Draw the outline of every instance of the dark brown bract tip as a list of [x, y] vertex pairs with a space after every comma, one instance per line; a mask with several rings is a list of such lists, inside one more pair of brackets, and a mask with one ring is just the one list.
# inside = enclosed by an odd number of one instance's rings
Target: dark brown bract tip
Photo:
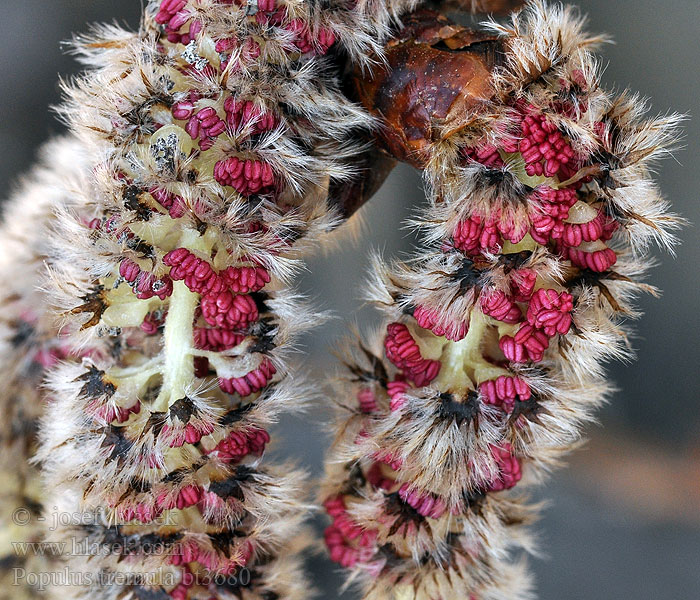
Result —
[[443, 9], [451, 9], [465, 11], [469, 11], [475, 13], [486, 13], [496, 15], [507, 15], [524, 7], [526, 0], [438, 0], [432, 3]]
[[385, 152], [374, 146], [370, 146], [366, 151], [358, 155], [353, 161], [353, 166], [357, 173], [351, 182], [341, 181], [332, 181], [329, 188], [328, 199], [330, 206], [335, 207], [344, 219], [349, 218], [377, 192], [393, 169], [397, 162]]

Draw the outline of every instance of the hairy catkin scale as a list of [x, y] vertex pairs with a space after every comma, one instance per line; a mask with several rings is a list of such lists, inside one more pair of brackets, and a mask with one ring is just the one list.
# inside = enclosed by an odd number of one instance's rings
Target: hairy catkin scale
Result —
[[432, 202], [414, 222], [425, 242], [410, 262], [375, 262], [368, 296], [386, 313], [386, 325], [371, 345], [347, 360], [353, 376], [340, 385], [345, 407], [321, 496], [332, 521], [325, 534], [331, 557], [361, 581], [365, 599], [440, 600], [451, 598], [493, 599], [530, 597], [529, 577], [523, 567], [510, 565], [509, 550], [533, 545], [525, 527], [537, 511], [512, 490], [540, 480], [579, 439], [579, 430], [611, 390], [601, 366], [605, 360], [629, 355], [621, 320], [635, 314], [630, 302], [640, 289], [654, 290], [638, 282], [651, 262], [645, 253], [652, 240], [671, 248], [678, 219], [669, 212], [650, 175], [650, 166], [673, 145], [679, 117], [647, 118], [644, 103], [628, 92], [616, 97], [599, 88], [599, 68], [591, 52], [601, 40], [584, 34], [582, 19], [571, 9], [534, 2], [507, 25], [489, 24], [481, 33], [466, 30], [433, 13], [419, 12], [405, 19], [407, 26], [386, 47], [388, 69], [375, 71], [374, 79], [357, 76], [356, 87], [364, 106], [385, 120], [378, 142], [391, 155], [423, 169]]
[[[284, 465], [265, 465], [260, 459], [270, 439], [267, 429], [281, 411], [300, 409], [315, 392], [299, 375], [291, 379], [289, 355], [297, 336], [320, 320], [289, 287], [304, 251], [370, 196], [377, 184], [368, 177], [359, 198], [342, 194], [326, 199], [367, 162], [360, 142], [372, 123], [367, 114], [341, 94], [334, 67], [336, 56], [365, 68], [379, 53], [392, 21], [416, 4], [413, 0], [308, 2], [299, 0], [161, 0], [149, 2], [138, 34], [107, 26], [76, 40], [76, 52], [91, 70], [65, 89], [69, 98], [61, 110], [72, 136], [50, 149], [45, 175], [17, 195], [8, 212], [3, 236], [6, 309], [0, 331], [5, 381], [12, 393], [3, 398], [16, 426], [2, 440], [13, 449], [1, 467], [8, 475], [13, 457], [23, 466], [8, 490], [7, 505], [25, 505], [24, 497], [43, 501], [47, 521], [61, 525], [48, 539], [67, 543], [65, 577], [54, 580], [53, 596], [63, 598], [295, 598], [309, 595], [300, 567], [303, 475]], [[25, 464], [33, 452], [34, 426], [41, 411], [43, 369], [47, 369], [47, 409], [40, 422], [38, 455], [47, 494], [42, 498], [24, 484], [37, 479]], [[40, 294], [36, 284], [45, 262], [50, 272]], [[26, 528], [14, 540], [36, 536]]]
[[0, 544], [2, 571], [0, 598], [9, 599], [34, 598], [41, 586], [38, 580], [27, 580], [26, 574], [50, 572], [56, 568], [55, 555], [61, 553], [53, 546], [31, 547], [43, 541], [44, 528], [41, 521], [43, 497], [38, 469], [27, 461], [36, 451], [36, 434], [42, 409], [40, 388], [45, 370], [73, 354], [67, 340], [58, 337], [52, 318], [46, 311], [46, 300], [38, 286], [47, 253], [47, 225], [55, 207], [66, 202], [75, 188], [81, 185], [81, 167], [86, 163], [76, 143], [53, 142], [43, 150], [42, 164], [30, 173], [20, 191], [6, 204], [1, 235], [3, 252], [0, 256], [0, 276], [4, 282], [0, 299], [3, 308], [0, 320], [0, 374], [3, 384], [3, 392], [0, 396], [3, 418], [0, 433], [0, 468], [2, 515], [2, 540]]

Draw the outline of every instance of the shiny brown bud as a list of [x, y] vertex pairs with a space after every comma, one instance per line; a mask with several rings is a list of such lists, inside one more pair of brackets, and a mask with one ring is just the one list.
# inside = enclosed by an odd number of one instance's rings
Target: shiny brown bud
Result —
[[383, 126], [378, 133], [378, 144], [395, 158], [420, 168], [426, 165], [428, 146], [460, 130], [465, 125], [464, 114], [473, 112], [492, 97], [491, 73], [502, 57], [502, 43], [498, 36], [490, 32], [473, 30], [454, 23], [444, 16], [432, 11], [419, 10], [404, 19], [404, 27], [386, 46], [386, 66], [377, 67], [371, 75], [355, 73], [354, 86], [359, 100], [371, 113], [382, 121]]

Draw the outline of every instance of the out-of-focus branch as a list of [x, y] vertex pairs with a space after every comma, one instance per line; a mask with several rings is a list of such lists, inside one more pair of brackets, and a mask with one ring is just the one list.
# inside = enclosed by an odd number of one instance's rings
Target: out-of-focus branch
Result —
[[700, 453], [672, 451], [670, 449], [622, 432], [615, 431], [593, 437], [580, 452], [575, 453], [571, 461], [576, 481], [595, 491], [606, 500], [625, 510], [631, 511], [647, 519], [679, 521], [696, 524], [700, 523]]

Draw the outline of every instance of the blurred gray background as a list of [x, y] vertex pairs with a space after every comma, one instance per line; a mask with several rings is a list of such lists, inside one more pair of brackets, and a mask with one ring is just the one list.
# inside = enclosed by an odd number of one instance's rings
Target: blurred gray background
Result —
[[[590, 17], [591, 30], [611, 34], [617, 44], [604, 48], [606, 86], [636, 90], [650, 97], [654, 113], [673, 110], [689, 114], [683, 150], [662, 165], [659, 172], [660, 184], [678, 212], [695, 224], [681, 231], [682, 244], [675, 259], [662, 253], [651, 280], [665, 292], [661, 299], [643, 298], [641, 304], [646, 316], [636, 325], [638, 360], [630, 365], [611, 365], [610, 373], [621, 389], [600, 415], [600, 426], [589, 429], [590, 442], [572, 456], [568, 468], [557, 472], [536, 495], [550, 500], [539, 526], [543, 559], [533, 560], [539, 594], [543, 600], [578, 599], [693, 600], [700, 598], [700, 411], [698, 344], [698, 300], [700, 160], [700, 0], [580, 0], [579, 5]], [[0, 0], [0, 107], [0, 147], [4, 148], [0, 169], [4, 199], [20, 173], [28, 168], [40, 143], [62, 130], [48, 107], [59, 101], [57, 78], [77, 71], [73, 58], [62, 53], [59, 43], [92, 22], [116, 19], [136, 28], [141, 8], [139, 0]], [[410, 169], [400, 166], [362, 214], [362, 233], [356, 241], [346, 241], [337, 249], [312, 258], [299, 286], [322, 308], [333, 311], [336, 318], [305, 340], [305, 362], [320, 380], [336, 367], [329, 351], [357, 320], [363, 327], [372, 322], [374, 310], [362, 306], [359, 296], [370, 249], [380, 249], [387, 257], [408, 252], [414, 240], [400, 225], [423, 201], [420, 177]], [[286, 419], [278, 437], [285, 438], [275, 454], [293, 457], [315, 474], [321, 473], [322, 455], [329, 442], [324, 420], [330, 412], [321, 406], [308, 415]], [[309, 571], [326, 598], [337, 598], [341, 578], [334, 565], [320, 557], [310, 560]], [[356, 597], [349, 591], [342, 598]]]

